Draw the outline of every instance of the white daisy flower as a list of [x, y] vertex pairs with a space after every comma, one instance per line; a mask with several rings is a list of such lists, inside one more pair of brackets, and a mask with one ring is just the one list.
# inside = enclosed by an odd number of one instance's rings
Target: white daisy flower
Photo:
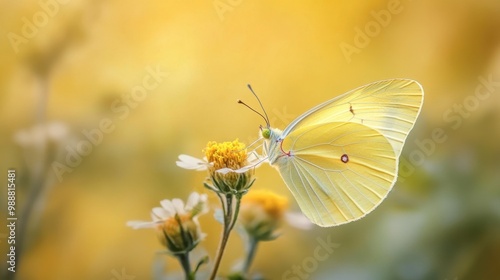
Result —
[[[235, 140], [236, 141], [220, 143], [209, 142], [205, 151], [212, 159], [222, 159], [222, 162], [219, 161], [219, 168], [216, 168], [216, 172], [224, 174], [232, 172], [237, 173], [243, 173], [253, 168], [259, 167], [265, 160], [265, 158], [258, 155], [259, 154], [253, 153], [247, 154], [243, 144]], [[215, 161], [209, 162], [206, 156], [201, 159], [189, 155], [181, 154], [178, 161], [176, 161], [176, 165], [182, 168], [190, 170], [203, 171], [208, 170], [216, 166]], [[235, 166], [227, 166], [227, 161], [231, 160], [232, 154], [236, 155], [240, 159], [233, 162], [240, 168], [235, 168]], [[217, 146], [215, 150], [209, 148]], [[220, 155], [220, 153], [225, 153], [224, 155]], [[242, 159], [245, 162], [241, 162]], [[219, 153], [215, 155], [214, 153]], [[236, 150], [241, 149], [243, 150]]]
[[161, 243], [173, 254], [178, 254], [188, 252], [195, 248], [198, 243], [206, 236], [201, 230], [197, 217], [208, 212], [207, 201], [207, 195], [194, 192], [188, 197], [186, 204], [180, 199], [176, 198], [171, 200], [165, 199], [160, 202], [161, 206], [153, 208], [151, 213], [152, 221], [130, 221], [126, 224], [134, 229], [147, 228], [156, 228]]
[[217, 143], [212, 141], [208, 143], [204, 151], [206, 155], [202, 160], [188, 155], [180, 155], [179, 159], [176, 163], [179, 167], [187, 169], [200, 171], [207, 170], [210, 176], [211, 184], [205, 184], [206, 187], [216, 192], [225, 194], [232, 193], [245, 193], [254, 181], [253, 174], [253, 170], [265, 160], [254, 153], [248, 154], [246, 150], [245, 145], [237, 140], [230, 142]]
[[64, 148], [64, 146], [68, 144], [70, 139], [70, 129], [66, 124], [59, 122], [50, 122], [48, 123], [38, 124], [28, 128], [17, 131], [13, 136], [14, 141], [22, 150], [22, 155], [31, 174], [37, 174], [43, 171], [47, 162], [52, 162], [58, 160], [62, 155]]

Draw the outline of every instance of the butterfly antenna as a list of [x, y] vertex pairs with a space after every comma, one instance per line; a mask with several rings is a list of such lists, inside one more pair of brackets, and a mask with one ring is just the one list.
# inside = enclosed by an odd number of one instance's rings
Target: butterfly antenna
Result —
[[266, 116], [266, 117], [262, 114], [251, 107], [245, 103], [241, 100], [236, 101], [240, 104], [244, 105], [245, 106], [251, 110], [256, 113], [263, 118], [268, 126], [269, 126], [269, 121], [266, 119], [267, 115]]
[[249, 89], [256, 98], [260, 106], [264, 113], [265, 117], [264, 119], [265, 119], [267, 126], [268, 127], [270, 127], [270, 123], [269, 118], [265, 109], [263, 105], [262, 104], [261, 100], [259, 98], [253, 90], [250, 84], [247, 85]]

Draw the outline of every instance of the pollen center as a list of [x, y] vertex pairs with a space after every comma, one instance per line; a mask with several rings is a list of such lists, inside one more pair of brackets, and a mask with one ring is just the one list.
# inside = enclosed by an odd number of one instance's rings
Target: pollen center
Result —
[[246, 165], [248, 156], [245, 147], [245, 145], [237, 140], [230, 142], [225, 142], [219, 143], [212, 141], [210, 141], [204, 151], [207, 158], [208, 162], [213, 163], [213, 167], [216, 170], [223, 168], [239, 169]]

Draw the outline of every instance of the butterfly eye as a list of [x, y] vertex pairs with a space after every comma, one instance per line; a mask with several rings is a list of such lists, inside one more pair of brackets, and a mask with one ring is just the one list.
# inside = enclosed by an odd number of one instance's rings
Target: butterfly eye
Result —
[[261, 134], [262, 132], [262, 135], [265, 139], [269, 139], [271, 134], [271, 133], [270, 129], [266, 128], [263, 128]]

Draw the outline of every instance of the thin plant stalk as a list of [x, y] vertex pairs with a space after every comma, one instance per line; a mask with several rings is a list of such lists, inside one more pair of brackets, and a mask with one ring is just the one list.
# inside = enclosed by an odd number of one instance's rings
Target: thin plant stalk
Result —
[[191, 270], [191, 266], [189, 260], [189, 253], [185, 252], [187, 253], [178, 254], [177, 257], [182, 267], [185, 274], [185, 279], [189, 280], [193, 280], [195, 279], [193, 274]]
[[[48, 168], [51, 158], [47, 156], [51, 152], [48, 147], [44, 147], [45, 151], [43, 153], [44, 156], [41, 160], [41, 165], [39, 169], [35, 169], [30, 175], [30, 185], [28, 196], [20, 212], [20, 217], [17, 241], [16, 256], [17, 261], [16, 265], [19, 269], [22, 260], [24, 260], [24, 252], [27, 241], [27, 234], [30, 223], [31, 217], [37, 205], [39, 205], [41, 199], [44, 199], [43, 193], [47, 187], [47, 178]], [[37, 80], [39, 83], [39, 93], [40, 99], [37, 106], [36, 123], [41, 124], [45, 122], [45, 118], [48, 95], [49, 93], [47, 77], [43, 76], [37, 76]], [[11, 280], [16, 279], [17, 274], [6, 272], [6, 276], [2, 279]]]
[[[219, 267], [231, 232], [236, 222], [239, 211], [240, 203], [241, 199], [241, 195], [235, 195], [229, 194], [225, 196], [225, 202], [223, 196], [219, 196], [224, 210], [224, 226], [219, 245], [215, 259], [213, 268], [209, 279], [212, 280], [217, 276], [217, 272]], [[233, 212], [233, 202], [235, 203]]]
[[246, 275], [247, 275], [250, 267], [252, 263], [256, 253], [259, 241], [252, 237], [249, 237], [249, 240], [247, 256], [244, 263], [243, 270], [243, 274]]

